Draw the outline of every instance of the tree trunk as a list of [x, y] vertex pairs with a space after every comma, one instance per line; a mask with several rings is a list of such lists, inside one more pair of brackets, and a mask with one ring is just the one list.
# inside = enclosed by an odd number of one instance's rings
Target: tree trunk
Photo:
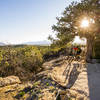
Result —
[[93, 54], [93, 50], [94, 38], [93, 37], [89, 37], [87, 40], [87, 46], [86, 59], [87, 62], [91, 62], [92, 60]]

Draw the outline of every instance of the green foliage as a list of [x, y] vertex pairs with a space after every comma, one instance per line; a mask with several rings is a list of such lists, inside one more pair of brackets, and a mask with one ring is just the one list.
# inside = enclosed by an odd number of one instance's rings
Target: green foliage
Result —
[[[100, 26], [99, 28], [100, 24], [100, 0], [83, 0], [79, 3], [77, 2], [73, 2], [68, 6], [66, 7], [61, 17], [57, 17], [57, 23], [55, 25], [54, 24], [52, 28], [56, 33], [56, 39], [52, 39], [51, 35], [49, 38], [49, 39], [53, 41], [52, 47], [60, 47], [67, 44], [68, 43], [72, 41], [73, 41], [74, 37], [76, 36], [85, 37], [87, 40], [87, 58], [90, 58], [92, 54], [93, 43], [95, 39], [96, 37], [97, 39], [97, 34], [100, 34]], [[88, 28], [81, 28], [80, 26], [83, 18], [87, 18], [90, 22], [89, 21], [90, 25]], [[94, 20], [94, 24], [92, 21], [90, 20]]]
[[33, 86], [36, 87], [40, 85], [40, 81], [38, 81], [34, 83]]
[[46, 54], [49, 50], [50, 52], [51, 47], [49, 46], [37, 46], [37, 47], [42, 55]]
[[20, 92], [19, 94], [21, 97], [25, 95], [25, 94], [24, 90], [23, 92]]
[[55, 87], [53, 86], [49, 86], [49, 89], [52, 91], [56, 90], [55, 89]]
[[41, 70], [41, 68], [43, 61], [43, 57], [41, 56], [43, 56], [39, 49], [35, 46], [30, 46], [16, 47], [10, 46], [6, 46], [4, 47], [0, 47], [0, 76], [3, 76], [16, 75], [20, 77], [22, 79], [26, 77], [27, 80], [29, 76], [30, 78], [30, 74], [32, 73], [36, 73]]
[[49, 86], [49, 83], [47, 81], [46, 86]]
[[28, 46], [30, 47], [22, 48], [20, 49], [18, 53], [18, 55], [20, 55], [21, 60], [22, 58], [22, 63], [23, 67], [24, 67], [32, 71], [36, 70], [36, 68], [37, 70], [39, 66], [40, 67], [43, 61], [42, 56], [40, 52], [37, 47], [32, 47]]
[[69, 53], [69, 49], [71, 45], [69, 44], [71, 43], [64, 45], [59, 47], [59, 46], [52, 47], [51, 45], [51, 49], [50, 47], [45, 54], [43, 56], [44, 60], [49, 60], [53, 58], [59, 57], [61, 55], [68, 55]]
[[3, 76], [15, 75], [20, 76], [18, 77], [22, 80], [28, 80], [35, 74], [41, 71], [42, 69], [42, 63], [48, 59], [51, 58], [51, 59], [56, 56], [57, 58], [59, 54], [60, 56], [60, 52], [65, 51], [62, 49], [66, 49], [63, 47], [65, 46], [52, 48], [49, 46], [23, 46], [19, 45], [21, 46], [8, 46], [0, 47], [0, 76], [5, 77]]

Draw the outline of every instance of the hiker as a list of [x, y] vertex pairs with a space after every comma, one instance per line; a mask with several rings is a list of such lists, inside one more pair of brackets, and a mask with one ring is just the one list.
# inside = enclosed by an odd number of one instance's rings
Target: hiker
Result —
[[80, 47], [76, 46], [78, 47], [74, 47], [73, 50], [73, 55], [77, 60], [80, 59], [80, 55], [82, 51]]
[[77, 54], [78, 49], [79, 48], [75, 47], [73, 49], [73, 55], [76, 56]]

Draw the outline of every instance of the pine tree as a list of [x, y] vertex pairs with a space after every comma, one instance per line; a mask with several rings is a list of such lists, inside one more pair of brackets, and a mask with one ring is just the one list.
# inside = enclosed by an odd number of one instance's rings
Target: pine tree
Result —
[[[61, 17], [57, 17], [57, 21], [58, 21], [56, 25], [53, 25], [52, 29], [55, 31], [56, 31], [57, 35], [56, 33], [57, 38], [57, 42], [60, 41], [59, 43], [60, 43], [64, 44], [69, 42], [73, 40], [75, 36], [85, 37], [87, 40], [87, 61], [88, 61], [92, 58], [93, 48], [94, 42], [96, 38], [97, 38], [99, 34], [100, 36], [100, 27], [99, 29], [100, 21], [100, 0], [82, 0], [81, 3], [73, 2], [67, 7], [65, 9]], [[89, 26], [88, 28], [84, 29], [80, 27], [83, 18], [87, 18], [89, 21]]]

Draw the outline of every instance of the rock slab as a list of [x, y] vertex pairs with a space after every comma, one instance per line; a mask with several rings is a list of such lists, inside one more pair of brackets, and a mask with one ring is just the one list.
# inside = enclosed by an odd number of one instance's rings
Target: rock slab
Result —
[[9, 76], [4, 78], [0, 77], [0, 87], [7, 86], [8, 85], [17, 84], [21, 83], [20, 79], [18, 78], [20, 77], [14, 76]]

